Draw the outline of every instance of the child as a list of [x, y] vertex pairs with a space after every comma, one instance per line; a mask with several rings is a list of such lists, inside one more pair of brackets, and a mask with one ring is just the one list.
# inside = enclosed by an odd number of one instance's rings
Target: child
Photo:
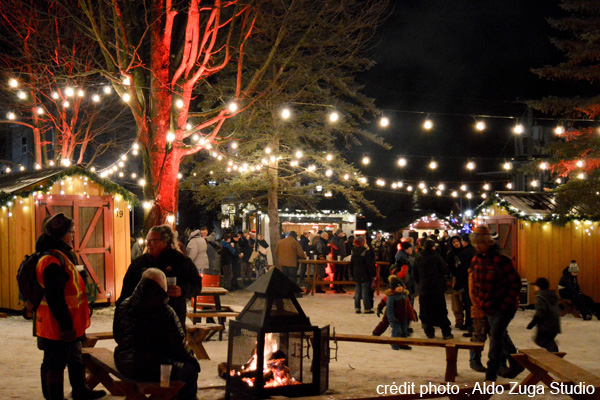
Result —
[[558, 348], [555, 339], [556, 335], [560, 332], [560, 310], [558, 304], [558, 298], [554, 291], [549, 290], [549, 281], [545, 278], [539, 277], [534, 284], [536, 289], [535, 302], [535, 308], [536, 312], [531, 322], [527, 325], [527, 329], [531, 329], [537, 325], [537, 332], [534, 341], [537, 345], [551, 352], [558, 352]]
[[[409, 321], [416, 321], [416, 316], [409, 299], [409, 292], [405, 288], [404, 284], [400, 278], [392, 278], [390, 281], [390, 292], [387, 298], [386, 315], [392, 329], [392, 337], [407, 337], [408, 333], [407, 330]], [[392, 349], [397, 350], [402, 349], [407, 350], [411, 350], [411, 347], [407, 345], [402, 346], [396, 345], [392, 345]]]
[[[377, 317], [381, 317], [383, 312], [383, 317], [377, 326], [373, 329], [372, 335], [376, 336], [380, 336], [386, 331], [389, 326], [389, 321], [386, 314], [385, 315], [384, 309], [387, 303], [387, 298], [393, 294], [393, 289], [389, 289], [385, 291], [385, 295], [379, 303], [377, 307], [377, 312], [376, 310]], [[398, 279], [398, 277], [392, 274], [387, 279], [390, 284], [394, 279]]]

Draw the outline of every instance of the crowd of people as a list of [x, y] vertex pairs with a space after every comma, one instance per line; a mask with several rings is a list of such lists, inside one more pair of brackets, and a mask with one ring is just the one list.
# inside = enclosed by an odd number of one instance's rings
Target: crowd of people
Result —
[[[304, 232], [299, 236], [292, 230], [273, 250], [277, 265], [289, 279], [303, 286], [308, 272], [323, 280], [328, 265], [333, 279], [330, 289], [344, 294], [344, 288], [334, 282], [352, 279], [355, 283], [354, 306], [356, 313], [374, 314], [373, 289], [377, 261], [385, 261], [390, 265], [381, 269], [381, 276], [390, 284], [377, 308], [377, 316], [384, 316], [372, 333], [379, 336], [390, 326], [392, 337], [407, 337], [415, 331], [410, 324], [419, 321], [426, 337], [435, 338], [435, 327], [440, 328], [443, 340], [454, 338], [444, 295], [450, 285], [455, 327], [473, 342], [485, 342], [489, 336], [488, 366], [483, 366], [481, 353], [471, 352], [470, 367], [485, 374], [485, 380], [495, 381], [498, 375], [514, 379], [524, 368], [510, 356], [517, 351], [508, 334], [508, 327], [518, 308], [521, 280], [510, 258], [502, 253], [496, 241], [497, 235], [486, 226], [474, 227], [471, 233], [450, 237], [447, 232], [413, 238], [383, 239], [379, 233], [372, 240], [362, 232], [347, 237], [343, 231]], [[202, 276], [220, 276], [222, 285], [233, 291], [266, 273], [269, 244], [253, 231], [224, 232], [219, 242], [207, 227], [188, 231], [183, 241], [169, 225], [151, 227], [125, 275], [114, 318], [115, 363], [120, 372], [134, 380], [159, 381], [160, 364], [172, 365], [172, 379], [186, 382], [177, 399], [196, 400], [199, 363], [185, 343], [185, 323], [188, 300], [202, 292]], [[74, 400], [96, 399], [107, 395], [103, 390], [92, 390], [86, 386], [82, 354], [82, 344], [90, 317], [84, 282], [76, 267], [77, 259], [73, 251], [74, 221], [59, 212], [44, 222], [42, 235], [36, 240], [36, 251], [43, 253], [36, 267], [37, 278], [45, 290], [45, 296], [35, 313], [34, 320], [38, 346], [44, 353], [40, 371], [42, 391], [46, 400], [63, 400], [64, 371], [67, 367]], [[527, 329], [537, 328], [535, 343], [549, 351], [559, 351], [555, 338], [560, 332], [559, 299], [546, 278], [540, 276], [535, 283], [535, 314]], [[569, 300], [581, 311], [584, 321], [600, 314], [594, 301], [582, 292], [577, 280], [579, 267], [574, 260], [563, 272], [559, 285], [561, 298]], [[323, 263], [314, 265], [314, 271], [309, 271], [305, 259], [346, 260], [348, 264]], [[393, 350], [411, 350], [408, 345], [392, 345]], [[418, 314], [413, 306], [417, 297], [419, 301]], [[323, 284], [316, 292], [326, 292]]]

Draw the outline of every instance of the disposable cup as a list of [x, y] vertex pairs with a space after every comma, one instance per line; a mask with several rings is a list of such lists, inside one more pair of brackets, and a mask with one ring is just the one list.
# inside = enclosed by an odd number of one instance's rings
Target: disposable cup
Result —
[[177, 277], [167, 277], [167, 286], [176, 286], [177, 282]]
[[172, 367], [172, 365], [166, 364], [161, 364], [160, 367], [160, 386], [163, 387], [169, 387], [170, 385], [170, 379]]
[[341, 255], [338, 255], [337, 258], [338, 261], [341, 261]]

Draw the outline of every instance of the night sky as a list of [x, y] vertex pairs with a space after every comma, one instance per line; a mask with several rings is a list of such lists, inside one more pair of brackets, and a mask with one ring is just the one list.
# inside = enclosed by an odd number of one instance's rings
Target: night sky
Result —
[[[548, 94], [566, 94], [573, 84], [547, 81], [532, 73], [530, 68], [556, 64], [565, 58], [550, 42], [549, 37], [562, 35], [548, 25], [546, 18], [566, 15], [555, 0], [492, 0], [478, 1], [452, 0], [406, 1], [391, 1], [394, 10], [379, 31], [371, 54], [377, 65], [361, 77], [367, 94], [375, 99], [378, 106], [390, 120], [390, 126], [385, 131], [374, 124], [370, 127], [394, 147], [391, 151], [365, 146], [353, 154], [357, 166], [363, 154], [370, 156], [373, 161], [368, 167], [360, 168], [373, 184], [376, 178], [425, 180], [432, 185], [442, 181], [459, 186], [461, 182], [478, 181], [470, 186], [479, 188], [489, 177], [478, 173], [501, 169], [501, 161], [514, 155], [512, 127], [516, 120], [500, 118], [486, 118], [487, 129], [481, 134], [473, 129], [475, 115], [503, 116], [521, 118], [526, 114], [525, 100], [538, 99]], [[429, 112], [435, 125], [433, 131], [425, 132], [420, 126]], [[400, 171], [395, 162], [401, 154], [409, 160], [409, 167]], [[477, 172], [468, 172], [465, 167], [468, 157], [478, 164]], [[434, 173], [426, 167], [433, 158], [440, 164]], [[504, 190], [504, 184], [499, 184], [494, 190]]]

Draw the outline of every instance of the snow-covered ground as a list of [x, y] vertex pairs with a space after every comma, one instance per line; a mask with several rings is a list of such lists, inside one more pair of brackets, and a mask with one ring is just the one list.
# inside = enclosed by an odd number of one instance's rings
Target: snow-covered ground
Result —
[[[337, 351], [332, 350], [332, 357], [337, 356], [330, 364], [329, 391], [318, 399], [339, 399], [376, 396], [378, 385], [414, 383], [417, 390], [421, 384], [433, 383], [437, 385], [444, 380], [445, 364], [445, 352], [442, 348], [413, 346], [412, 351], [394, 351], [387, 345], [338, 342]], [[31, 323], [20, 316], [10, 316], [0, 320], [0, 400], [11, 399], [35, 400], [43, 399], [39, 384], [39, 368], [42, 356], [31, 333]], [[378, 320], [375, 314], [354, 314], [353, 293], [343, 294], [319, 294], [300, 298], [299, 302], [313, 325], [322, 326], [329, 325], [339, 333], [370, 334]], [[565, 359], [600, 376], [600, 365], [598, 358], [600, 347], [600, 320], [584, 321], [569, 315], [562, 318], [562, 334], [558, 336], [559, 349], [567, 353]], [[227, 344], [226, 333], [223, 341], [212, 340], [204, 344], [211, 359], [200, 361], [202, 370], [199, 377], [199, 399], [211, 400], [224, 399], [224, 382], [217, 374], [217, 364], [226, 361]], [[534, 310], [524, 310], [517, 313], [508, 330], [517, 348], [535, 348], [532, 338], [533, 332], [524, 328], [533, 316]], [[484, 374], [471, 371], [468, 364], [468, 351], [460, 350], [458, 354], [458, 376], [455, 382], [462, 383], [483, 380]], [[112, 330], [113, 307], [96, 308], [88, 332]], [[245, 291], [235, 291], [224, 297], [223, 302], [240, 311], [253, 293]], [[560, 400], [568, 396], [550, 394], [550, 390], [545, 387], [545, 395], [535, 395], [535, 399], [547, 399]], [[513, 395], [503, 394], [492, 399], [512, 399], [527, 398], [526, 395]], [[115, 348], [115, 342], [110, 339], [97, 343], [99, 347]], [[414, 324], [415, 337], [426, 337], [418, 324]], [[463, 341], [462, 331], [452, 330], [456, 337]], [[67, 378], [65, 394], [70, 392]], [[105, 400], [120, 398], [106, 395]], [[485, 363], [487, 351], [487, 345], [483, 355]], [[498, 382], [507, 382], [510, 380], [500, 378]], [[382, 295], [375, 298], [377, 304]], [[440, 336], [439, 328], [435, 333]], [[524, 373], [517, 378], [524, 378]]]

